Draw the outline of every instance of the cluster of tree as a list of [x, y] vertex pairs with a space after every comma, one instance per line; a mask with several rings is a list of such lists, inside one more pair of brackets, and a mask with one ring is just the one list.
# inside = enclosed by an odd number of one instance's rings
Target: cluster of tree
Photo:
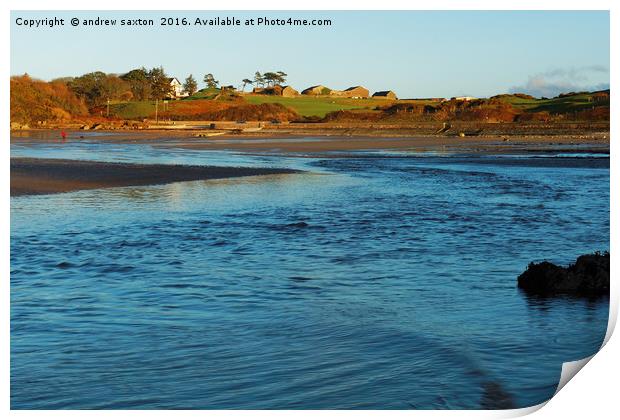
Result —
[[132, 70], [120, 77], [128, 83], [134, 100], [148, 100], [163, 99], [171, 94], [170, 78], [161, 66], [148, 70], [144, 67]]
[[210, 73], [209, 73], [205, 75], [203, 80], [208, 88], [217, 88], [219, 84], [219, 81], [215, 79], [215, 77]]
[[[74, 94], [74, 99], [80, 100], [90, 109], [106, 105], [110, 101], [125, 101], [130, 100], [139, 101], [163, 99], [171, 95], [172, 88], [170, 82], [170, 78], [161, 66], [148, 70], [144, 67], [135, 69], [121, 75], [109, 74], [99, 71], [88, 73], [78, 77], [70, 77], [55, 79], [51, 83], [54, 89], [63, 89]], [[277, 84], [283, 84], [286, 80], [287, 74], [281, 71], [262, 73], [257, 71], [253, 79], [246, 79], [242, 80], [243, 90], [248, 85], [253, 85], [261, 87], [272, 87]], [[191, 73], [183, 82], [183, 90], [190, 96], [196, 93], [198, 89], [198, 83]], [[212, 73], [208, 73], [202, 78], [207, 88], [217, 89], [220, 83]]]
[[242, 80], [242, 92], [247, 85], [253, 85], [257, 87], [263, 88], [268, 87], [272, 87], [279, 84], [285, 84], [287, 75], [284, 71], [271, 72], [267, 72], [263, 73], [256, 71], [253, 79], [246, 78]]
[[[248, 78], [242, 80], [241, 85], [242, 85], [241, 90], [244, 91], [247, 85], [252, 85], [263, 88], [272, 87], [279, 84], [285, 84], [287, 75], [284, 71], [268, 72], [262, 73], [257, 71], [252, 79]], [[184, 91], [190, 95], [192, 95], [198, 90], [197, 82], [191, 73], [185, 80], [183, 87]], [[216, 89], [220, 86], [220, 82], [215, 77], [212, 73], [206, 73], [203, 79], [207, 89]]]
[[90, 108], [105, 104], [109, 100], [126, 100], [131, 99], [132, 93], [128, 84], [116, 75], [103, 73], [105, 72], [97, 71], [96, 72], [88, 73], [76, 78], [64, 78], [57, 81], [66, 83], [70, 90], [74, 92], [76, 96], [83, 99]]
[[[196, 80], [191, 73], [185, 80], [183, 84], [183, 90], [190, 96], [198, 91], [198, 85]], [[219, 85], [219, 81], [215, 79], [214, 75], [211, 73], [209, 73], [204, 76], [203, 80], [207, 88], [213, 89], [217, 89]]]
[[[156, 67], [149, 70], [144, 67], [132, 70], [120, 76], [98, 72], [89, 73], [77, 78], [68, 78], [62, 79], [79, 97], [83, 98], [91, 108], [105, 104], [108, 100], [148, 100], [163, 99], [171, 94], [170, 79], [162, 67]], [[252, 79], [247, 78], [242, 80], [242, 91], [248, 84], [263, 88], [285, 83], [288, 75], [282, 71], [260, 73], [258, 70]], [[190, 96], [198, 92], [198, 83], [191, 73], [184, 81], [182, 85], [184, 91]], [[206, 73], [203, 80], [208, 89], [217, 89], [221, 84], [212, 73]]]
[[88, 73], [75, 78], [68, 78], [56, 79], [56, 81], [66, 83], [69, 88], [91, 108], [103, 105], [108, 101], [145, 100], [163, 99], [169, 95], [171, 90], [170, 79], [162, 67], [156, 67], [149, 70], [144, 68], [134, 69], [123, 75], [109, 74], [99, 71]]
[[65, 81], [57, 81], [47, 82], [30, 78], [27, 74], [20, 76], [15, 76], [10, 78], [10, 115], [11, 123], [20, 124], [34, 124], [47, 121], [65, 121], [77, 116], [88, 115], [88, 110], [83, 100], [79, 99], [68, 87]]
[[185, 80], [184, 85], [183, 83], [183, 88], [186, 93], [191, 96], [192, 95], [197, 91], [198, 87], [197, 82], [194, 78], [192, 74], [190, 74]]

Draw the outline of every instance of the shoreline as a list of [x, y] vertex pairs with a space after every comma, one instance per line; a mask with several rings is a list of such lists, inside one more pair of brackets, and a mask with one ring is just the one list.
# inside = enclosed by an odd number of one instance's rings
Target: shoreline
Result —
[[[207, 131], [201, 130], [98, 130], [96, 131], [69, 131], [67, 142], [94, 141], [102, 143], [126, 143], [147, 144], [158, 147], [171, 147], [188, 149], [225, 150], [253, 153], [259, 152], [280, 153], [316, 153], [373, 150], [396, 150], [426, 152], [445, 152], [502, 153], [549, 151], [567, 151], [583, 145], [588, 150], [609, 153], [610, 143], [609, 132], [566, 135], [520, 135], [510, 136], [488, 135], [457, 137], [453, 136], [420, 134], [416, 135], [380, 136], [366, 134], [346, 135], [326, 133], [322, 131], [311, 133], [257, 132], [234, 134], [223, 134], [212, 138], [202, 135]], [[36, 130], [11, 131], [11, 144], [38, 143], [63, 144], [58, 130], [36, 129]]]
[[[133, 132], [101, 131], [85, 136], [76, 132], [70, 132], [66, 142], [56, 138], [59, 133], [49, 130], [41, 130], [24, 137], [11, 137], [11, 144], [31, 143], [62, 146], [81, 142], [105, 144], [147, 144], [153, 147], [213, 151], [293, 157], [335, 158], [364, 157], [364, 153], [352, 154], [358, 152], [402, 152], [443, 155], [504, 155], [545, 155], [554, 153], [608, 155], [610, 150], [609, 138], [595, 140], [579, 138], [523, 138], [508, 140], [499, 138], [426, 136], [399, 138], [307, 136], [258, 138], [254, 136], [230, 136], [205, 139], [189, 135], [185, 132]], [[60, 193], [88, 189], [131, 186], [158, 185], [177, 182], [265, 175], [287, 174], [301, 172], [296, 170], [279, 168], [224, 167], [210, 166], [121, 163], [80, 160], [11, 157], [10, 176], [10, 197]]]
[[301, 172], [296, 170], [277, 168], [221, 167], [213, 166], [146, 164], [115, 163], [109, 162], [79, 160], [26, 158], [11, 158], [10, 175], [10, 197], [30, 195], [38, 195], [60, 193], [89, 189], [132, 186], [158, 185], [176, 182], [231, 178], [252, 176], [289, 174]]

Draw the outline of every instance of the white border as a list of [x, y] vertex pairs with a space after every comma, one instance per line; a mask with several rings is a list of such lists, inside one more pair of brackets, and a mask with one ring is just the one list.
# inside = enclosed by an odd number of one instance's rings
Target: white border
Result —
[[[2, 2], [3, 41], [1, 45], [3, 56], [10, 59], [10, 10], [245, 10], [494, 10], [611, 10], [611, 84], [615, 89], [618, 69], [618, 46], [620, 2], [609, 0], [484, 0], [471, 1], [457, 0], [416, 1], [394, 0], [345, 2], [336, 0], [318, 0], [302, 3], [280, 0], [264, 0], [258, 3], [247, 0], [233, 0], [210, 2], [195, 0], [177, 0], [173, 2], [158, 0], [142, 1], [108, 0], [104, 3], [73, 0], [60, 0], [53, 2], [38, 0], [10, 0]], [[233, 411], [176, 411], [171, 415], [187, 418], [201, 418], [206, 415], [227, 419], [256, 418], [260, 419], [289, 418], [315, 419], [321, 417], [345, 419], [394, 418], [457, 418], [474, 419], [515, 417], [535, 412], [532, 418], [582, 419], [586, 417], [598, 419], [614, 418], [618, 411], [616, 386], [619, 369], [618, 357], [620, 345], [617, 338], [610, 339], [617, 317], [619, 294], [616, 285], [617, 265], [612, 257], [612, 290], [609, 327], [605, 346], [583, 369], [576, 380], [570, 381], [548, 404], [519, 410], [499, 411], [266, 411], [261, 412]], [[9, 374], [10, 352], [9, 341], [10, 331], [9, 243], [10, 236], [9, 159], [10, 153], [9, 140], [2, 149], [3, 159], [1, 193], [9, 203], [2, 210], [3, 235], [0, 245], [3, 254], [2, 267], [3, 314], [1, 353], [3, 357], [2, 406], [5, 412], [9, 410], [10, 378]], [[139, 418], [168, 418], [170, 413], [162, 411], [31, 411], [12, 411], [9, 415], [20, 418], [32, 418], [42, 416], [53, 418]], [[618, 233], [617, 210], [618, 167], [614, 152], [611, 153], [611, 243], [613, 248]], [[5, 65], [1, 106], [4, 133], [9, 133], [9, 66]], [[614, 90], [612, 96], [612, 138], [617, 138], [618, 130]]]

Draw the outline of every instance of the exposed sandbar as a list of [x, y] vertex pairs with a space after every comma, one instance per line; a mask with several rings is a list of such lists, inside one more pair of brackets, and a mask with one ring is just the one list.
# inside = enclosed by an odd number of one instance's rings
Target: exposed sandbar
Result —
[[60, 193], [85, 189], [163, 184], [176, 182], [264, 175], [285, 174], [299, 172], [291, 169], [271, 168], [226, 167], [150, 164], [117, 163], [90, 161], [55, 159], [11, 158], [11, 196]]

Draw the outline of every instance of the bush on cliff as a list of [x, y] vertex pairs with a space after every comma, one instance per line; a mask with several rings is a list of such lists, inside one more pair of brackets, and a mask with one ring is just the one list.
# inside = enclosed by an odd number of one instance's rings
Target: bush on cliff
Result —
[[250, 121], [268, 121], [272, 120], [289, 121], [296, 120], [300, 118], [299, 114], [289, 108], [277, 103], [263, 103], [258, 105], [250, 104], [240, 101], [225, 102], [215, 101], [184, 101], [174, 104], [169, 111], [162, 113], [163, 117], [173, 120], [200, 120], [223, 121], [237, 121], [241, 120]]
[[89, 114], [86, 106], [68, 87], [63, 81], [46, 82], [30, 78], [28, 75], [11, 77], [10, 82], [10, 118], [12, 123], [33, 125], [39, 122], [56, 122], [67, 121], [76, 116], [84, 116]]

